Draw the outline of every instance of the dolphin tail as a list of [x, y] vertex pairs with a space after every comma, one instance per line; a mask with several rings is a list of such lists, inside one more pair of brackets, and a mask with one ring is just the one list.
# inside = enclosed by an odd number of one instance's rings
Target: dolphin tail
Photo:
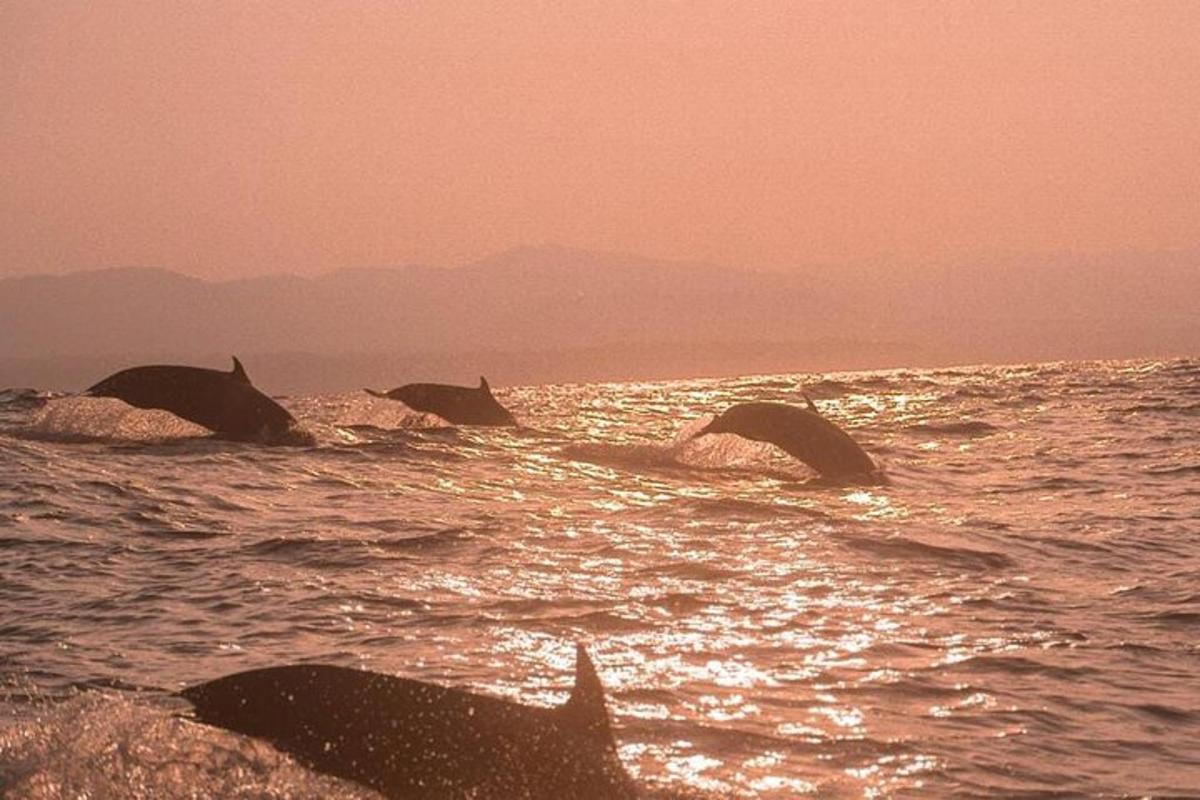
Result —
[[382, 392], [368, 388], [364, 388], [364, 391], [373, 396], [381, 398], [390, 399], [386, 392]]

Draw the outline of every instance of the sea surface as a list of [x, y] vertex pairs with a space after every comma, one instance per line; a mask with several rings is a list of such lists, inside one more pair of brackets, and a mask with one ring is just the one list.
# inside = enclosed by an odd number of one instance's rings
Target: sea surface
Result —
[[[562, 703], [572, 683], [574, 643], [585, 642], [605, 683], [622, 761], [651, 796], [696, 798], [1089, 796], [1200, 795], [1200, 359], [1024, 365], [507, 388], [495, 392], [527, 426], [516, 430], [456, 427], [363, 393], [280, 399], [316, 437], [316, 447], [270, 447], [219, 441], [163, 412], [134, 410], [117, 401], [13, 389], [0, 394], [0, 794], [7, 798], [371, 797], [367, 790], [312, 773], [260, 742], [193, 723], [165, 691], [250, 668], [304, 661], [356, 666], [541, 705]], [[728, 436], [691, 438], [705, 420], [737, 401], [804, 402], [803, 393], [862, 444], [886, 472], [878, 486], [825, 483], [772, 447]]]

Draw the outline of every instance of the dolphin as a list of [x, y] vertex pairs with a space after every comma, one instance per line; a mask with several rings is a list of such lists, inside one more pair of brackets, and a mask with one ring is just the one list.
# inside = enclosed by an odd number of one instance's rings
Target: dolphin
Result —
[[841, 478], [875, 473], [878, 469], [874, 462], [846, 432], [822, 416], [807, 396], [808, 409], [772, 402], [756, 402], [734, 405], [708, 423], [695, 436], [719, 433], [733, 433], [748, 439], [771, 443], [814, 469], [824, 477]]
[[408, 384], [386, 392], [381, 392], [370, 389], [365, 390], [373, 396], [401, 401], [414, 410], [433, 413], [454, 424], [496, 426], [517, 426], [517, 420], [493, 396], [486, 378], [481, 376], [479, 386], [474, 388], [440, 384], [424, 383]]
[[635, 799], [639, 793], [618, 759], [601, 683], [583, 645], [576, 645], [576, 683], [566, 703], [555, 708], [534, 707], [425, 682], [354, 669], [319, 665], [282, 666], [241, 672], [184, 689], [178, 694], [191, 703], [198, 722], [263, 739], [316, 771], [357, 782], [392, 798], [427, 800], [446, 798], [526, 798], [530, 800], [565, 800], [569, 798]]
[[209, 429], [225, 438], [244, 441], [284, 441], [295, 437], [298, 426], [291, 414], [252, 385], [240, 361], [234, 356], [231, 372], [186, 366], [166, 365], [140, 366], [119, 371], [85, 390], [86, 395], [117, 398], [137, 408], [166, 410], [184, 419]]

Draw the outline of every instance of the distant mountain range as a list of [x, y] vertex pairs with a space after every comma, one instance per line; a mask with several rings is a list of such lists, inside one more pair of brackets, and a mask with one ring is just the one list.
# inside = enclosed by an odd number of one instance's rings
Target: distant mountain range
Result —
[[206, 281], [159, 269], [122, 269], [0, 279], [0, 386], [34, 385], [46, 388], [79, 388], [112, 367], [148, 361], [224, 364], [231, 352], [241, 355], [259, 383], [267, 376], [290, 391], [324, 391], [368, 381], [383, 385], [416, 378], [473, 381], [482, 369], [496, 382], [653, 377], [1059, 358], [1091, 358], [1200, 353], [1200, 252], [1079, 258], [1001, 258], [913, 270], [882, 278], [871, 267], [768, 273], [555, 248], [520, 248], [454, 270], [418, 266], [343, 270], [311, 278], [281, 275], [223, 282]]

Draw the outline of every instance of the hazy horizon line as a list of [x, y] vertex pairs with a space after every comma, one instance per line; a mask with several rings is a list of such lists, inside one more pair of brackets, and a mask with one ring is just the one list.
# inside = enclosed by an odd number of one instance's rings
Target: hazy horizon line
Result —
[[[593, 385], [642, 382], [649, 383], [808, 375], [828, 378], [846, 374], [875, 374], [908, 371], [931, 371], [992, 368], [998, 370], [1073, 365], [1190, 362], [1200, 357], [1200, 352], [1164, 351], [1118, 356], [1000, 358], [990, 361], [975, 357], [928, 353], [925, 357], [913, 356], [863, 358], [850, 356], [818, 358], [820, 365], [796, 369], [754, 365], [743, 371], [716, 365], [650, 369], [644, 364], [635, 365], [621, 376], [603, 368], [588, 376], [564, 377], [575, 371], [556, 366], [523, 363], [524, 359], [574, 355], [584, 352], [600, 354], [629, 350], [669, 348], [676, 342], [629, 342], [599, 346], [535, 350], [391, 351], [327, 353], [312, 351], [241, 351], [237, 353], [195, 352], [177, 357], [203, 360], [192, 365], [221, 369], [228, 368], [227, 360], [234, 356], [250, 364], [248, 371], [256, 376], [267, 374], [266, 383], [275, 383], [275, 396], [350, 392], [355, 389], [308, 388], [305, 382], [289, 376], [296, 370], [319, 363], [350, 366], [359, 361], [360, 383], [386, 383], [379, 373], [380, 361], [408, 357], [426, 369], [432, 368], [438, 380], [449, 383], [473, 381], [476, 374], [488, 374], [496, 387], [511, 388], [559, 385]], [[45, 386], [25, 386], [0, 380], [0, 391], [24, 388], [65, 392], [63, 378], [88, 365], [101, 366], [97, 374], [123, 358], [152, 364], [156, 358], [177, 358], [167, 354], [129, 353], [54, 355], [23, 357], [0, 356], [0, 372], [19, 366], [41, 366], [44, 378], [54, 375]], [[730, 351], [757, 346], [785, 347], [807, 343], [798, 341], [744, 342], [728, 341], [707, 343]], [[448, 360], [462, 364], [453, 377], [445, 370]], [[489, 367], [474, 360], [485, 356], [496, 359]], [[505, 380], [502, 375], [510, 370], [516, 373], [516, 380]], [[904, 343], [890, 343], [902, 350]], [[843, 366], [825, 366], [840, 361]]]
[[979, 250], [956, 256], [942, 256], [923, 259], [901, 258], [890, 260], [883, 258], [838, 261], [818, 260], [794, 262], [790, 267], [747, 265], [673, 257], [652, 256], [632, 251], [609, 249], [595, 249], [556, 243], [521, 243], [457, 263], [436, 263], [417, 261], [388, 264], [360, 264], [318, 269], [289, 271], [283, 268], [230, 277], [201, 274], [177, 266], [149, 264], [101, 265], [70, 268], [60, 271], [19, 271], [7, 274], [0, 270], [0, 281], [31, 278], [64, 278], [89, 273], [124, 272], [162, 272], [212, 284], [235, 283], [266, 278], [286, 277], [312, 279], [348, 272], [384, 272], [414, 269], [449, 272], [465, 270], [520, 253], [557, 254], [634, 260], [650, 264], [716, 269], [759, 274], [785, 276], [798, 268], [817, 269], [836, 268], [851, 269], [884, 263], [905, 266], [943, 267], [970, 262], [1022, 258], [1063, 259], [1109, 258], [1123, 256], [1200, 255], [1200, 240], [1189, 246], [1153, 248], [1128, 248], [1093, 250], [1065, 249], [1034, 250], [1002, 249]]

